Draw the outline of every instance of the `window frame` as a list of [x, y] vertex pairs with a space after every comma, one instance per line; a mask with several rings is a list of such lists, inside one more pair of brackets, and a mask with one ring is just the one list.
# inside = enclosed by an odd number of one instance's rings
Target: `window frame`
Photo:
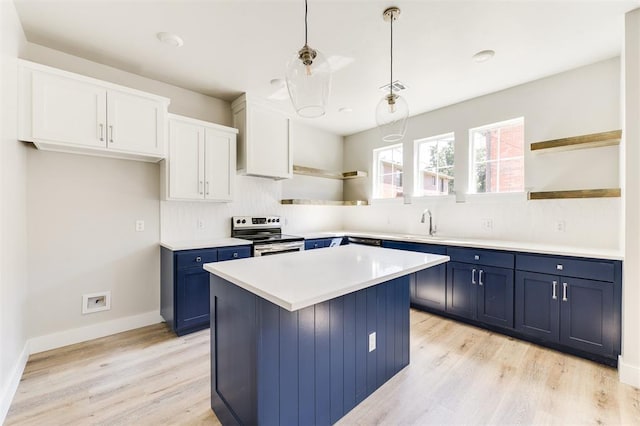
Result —
[[[431, 142], [449, 138], [452, 139], [454, 150], [454, 163], [450, 166], [455, 172], [455, 131], [453, 131], [444, 133], [424, 138], [414, 140], [413, 159], [414, 172], [413, 175], [413, 198], [423, 198], [446, 197], [453, 196], [456, 191], [451, 191], [445, 194], [438, 189], [437, 193], [429, 194], [423, 194], [419, 183], [420, 181], [419, 176], [420, 172], [419, 161], [420, 161], [419, 150], [420, 145], [427, 142]], [[440, 183], [436, 175], [436, 188], [440, 187]], [[438, 166], [436, 170], [440, 170]], [[454, 183], [455, 181], [455, 173], [454, 175]]]
[[[372, 171], [373, 169], [372, 178], [372, 200], [393, 200], [402, 199], [405, 195], [405, 183], [406, 179], [404, 166], [404, 144], [401, 142], [372, 149]], [[403, 151], [401, 156], [402, 160], [402, 170], [401, 185], [398, 187], [402, 188], [402, 195], [394, 197], [382, 197], [378, 195], [379, 191], [378, 187], [379, 181], [379, 170], [378, 163], [379, 153], [391, 150], [399, 148]], [[392, 174], [392, 182], [396, 180], [396, 176]], [[397, 187], [399, 186], [393, 185]]]
[[[522, 116], [510, 119], [475, 127], [468, 129], [468, 148], [469, 152], [468, 171], [467, 194], [480, 196], [491, 195], [520, 194], [526, 192], [525, 185], [525, 178], [526, 174], [525, 165], [525, 139], [524, 135], [525, 127], [525, 117]], [[523, 162], [522, 173], [522, 179], [523, 181], [522, 190], [514, 191], [478, 192], [476, 189], [477, 185], [475, 173], [475, 165], [473, 133], [476, 132], [494, 128], [507, 127], [512, 124], [520, 123], [521, 122], [523, 129], [523, 153], [521, 157], [506, 157], [492, 162], [499, 165], [503, 160], [511, 160], [521, 158]], [[498, 167], [498, 175], [499, 177], [500, 167]], [[485, 160], [485, 164], [490, 162]]]

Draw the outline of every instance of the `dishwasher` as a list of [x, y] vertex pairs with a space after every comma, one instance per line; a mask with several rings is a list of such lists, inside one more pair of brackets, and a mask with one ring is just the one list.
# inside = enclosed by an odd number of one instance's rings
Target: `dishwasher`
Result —
[[362, 237], [353, 237], [349, 236], [348, 239], [349, 244], [356, 244], [374, 246], [381, 247], [382, 245], [382, 241], [381, 239]]

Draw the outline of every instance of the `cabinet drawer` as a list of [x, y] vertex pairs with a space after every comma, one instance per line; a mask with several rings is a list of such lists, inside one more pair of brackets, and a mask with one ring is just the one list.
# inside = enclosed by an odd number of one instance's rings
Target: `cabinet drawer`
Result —
[[510, 253], [498, 252], [489, 250], [468, 248], [450, 247], [446, 251], [452, 261], [467, 263], [478, 264], [497, 267], [510, 268], [514, 268], [514, 255]]
[[382, 247], [387, 248], [410, 251], [420, 252], [433, 254], [446, 255], [446, 247], [431, 244], [415, 243], [401, 242], [399, 241], [383, 240]]
[[570, 277], [583, 278], [604, 281], [614, 282], [614, 266], [611, 262], [591, 260], [582, 260], [559, 257], [528, 255], [517, 255], [516, 260], [516, 269], [521, 270], [566, 276]]
[[218, 261], [223, 261], [235, 259], [246, 258], [251, 256], [251, 246], [239, 246], [237, 247], [230, 247], [222, 248], [218, 249]]
[[216, 262], [218, 259], [218, 249], [204, 249], [202, 250], [193, 250], [182, 252], [176, 254], [176, 268], [181, 269], [191, 267], [196, 267], [200, 266], [205, 263]]

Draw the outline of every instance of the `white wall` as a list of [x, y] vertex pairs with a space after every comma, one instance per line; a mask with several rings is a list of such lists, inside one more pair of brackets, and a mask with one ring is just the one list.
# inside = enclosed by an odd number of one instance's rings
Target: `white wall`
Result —
[[[281, 205], [280, 200], [284, 198], [301, 198], [342, 199], [342, 181], [294, 175], [294, 179], [281, 181], [237, 175], [235, 193], [233, 203], [179, 202], [161, 202], [161, 239], [168, 241], [198, 240], [225, 237], [230, 235], [230, 217], [236, 215], [279, 215], [285, 217], [284, 232], [293, 234], [305, 232], [341, 229], [343, 207], [335, 206], [313, 206]], [[330, 170], [342, 171], [343, 155], [343, 138], [294, 121], [292, 132], [293, 138], [294, 164]], [[200, 220], [204, 225], [203, 229], [197, 228]]]
[[[28, 258], [30, 263], [26, 311], [32, 352], [39, 351], [159, 321], [159, 305], [160, 165], [141, 162], [40, 151], [31, 148], [27, 150], [28, 185], [27, 190]], [[29, 43], [23, 58], [73, 72], [98, 78], [171, 98], [170, 111], [226, 125], [231, 123], [230, 103], [223, 101]], [[83, 294], [111, 289], [112, 310], [81, 316], [81, 298]], [[139, 219], [145, 220], [145, 232], [135, 232], [134, 222]]]
[[[422, 209], [431, 208], [440, 235], [474, 237], [613, 249], [619, 248], [619, 229], [621, 218], [621, 199], [603, 199], [527, 201], [525, 194], [494, 195], [486, 194], [466, 196], [468, 175], [468, 129], [521, 116], [525, 117], [525, 186], [527, 190], [583, 189], [619, 187], [619, 158], [617, 146], [552, 154], [531, 154], [528, 147], [531, 142], [609, 130], [620, 129], [620, 60], [614, 58], [410, 118], [404, 144], [404, 188], [413, 188], [413, 140], [455, 131], [455, 187], [459, 198], [467, 201], [456, 203], [455, 196], [414, 199], [410, 205], [402, 204], [402, 200], [380, 201], [369, 207], [345, 210], [344, 226], [348, 229], [425, 233], [427, 228], [419, 222]], [[372, 148], [383, 146], [376, 128], [345, 138], [344, 169], [372, 170]], [[344, 197], [351, 199], [371, 199], [371, 177], [347, 182]], [[483, 219], [493, 219], [493, 228], [490, 232], [481, 226]], [[557, 220], [566, 222], [566, 232], [554, 231]]]
[[26, 350], [27, 334], [25, 323], [26, 312], [27, 289], [26, 203], [25, 196], [25, 188], [27, 176], [25, 147], [17, 139], [16, 93], [17, 65], [16, 59], [24, 49], [26, 41], [13, 4], [9, 1], [0, 1], [0, 151], [0, 423], [2, 423], [18, 383], [28, 354]]
[[640, 183], [640, 105], [640, 8], [625, 15], [625, 40], [623, 76], [625, 104], [623, 153], [625, 178], [623, 184], [625, 199], [624, 244], [625, 251], [623, 296], [622, 338], [622, 354], [619, 360], [620, 379], [624, 382], [640, 388], [640, 330], [638, 326], [640, 322], [640, 261]]

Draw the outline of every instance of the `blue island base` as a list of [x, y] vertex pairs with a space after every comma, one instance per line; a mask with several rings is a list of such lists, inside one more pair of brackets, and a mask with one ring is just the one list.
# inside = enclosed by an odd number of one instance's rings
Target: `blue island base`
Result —
[[[211, 274], [211, 407], [223, 425], [328, 425], [337, 421], [409, 363], [409, 275], [352, 293], [293, 312], [288, 311], [221, 278]], [[376, 348], [369, 352], [369, 336], [376, 332]]]

